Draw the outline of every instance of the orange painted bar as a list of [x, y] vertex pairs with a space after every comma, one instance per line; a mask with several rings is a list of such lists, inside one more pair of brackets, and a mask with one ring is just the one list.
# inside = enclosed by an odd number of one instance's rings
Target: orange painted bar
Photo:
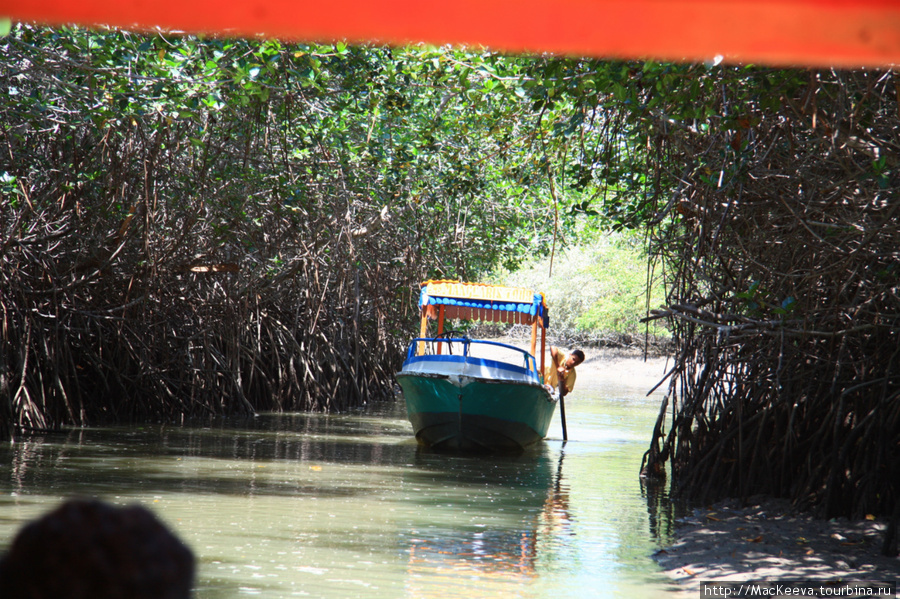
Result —
[[700, 61], [722, 55], [726, 61], [789, 65], [832, 66], [885, 66], [900, 63], [900, 2], [893, 0], [455, 0], [432, 2], [421, 0], [333, 0], [325, 3], [300, 0], [245, 0], [238, 2], [205, 0], [0, 0], [0, 14], [14, 19], [52, 24], [75, 23], [86, 25], [104, 24], [133, 29], [161, 28], [187, 32], [216, 32], [237, 36], [260, 35], [290, 40], [372, 42], [400, 45], [415, 42], [479, 45], [506, 51], [546, 52], [600, 57]]
[[542, 318], [540, 323], [541, 329], [541, 343], [540, 366], [540, 375], [543, 383], [543, 379], [545, 370], [546, 339], [546, 331]]
[[[419, 337], [422, 338], [426, 337], [427, 331], [427, 327], [428, 319], [424, 312], [421, 318], [420, 328], [420, 332]], [[417, 343], [416, 355], [424, 355], [425, 351], [425, 343], [421, 341]]]
[[536, 351], [536, 344], [537, 338], [538, 324], [541, 319], [539, 318], [535, 318], [532, 324], [530, 350], [531, 355], [534, 356]]
[[[437, 336], [440, 337], [444, 332], [445, 310], [445, 306], [441, 305], [439, 308], [438, 325], [438, 329]], [[443, 343], [437, 343], [437, 353], [439, 356], [442, 352]]]

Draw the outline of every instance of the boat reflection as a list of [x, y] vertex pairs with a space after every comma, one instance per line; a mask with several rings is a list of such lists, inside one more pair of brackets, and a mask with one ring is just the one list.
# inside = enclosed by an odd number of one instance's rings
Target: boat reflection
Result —
[[[435, 597], [472, 596], [467, 584], [477, 585], [479, 596], [509, 596], [511, 587], [537, 579], [541, 554], [551, 550], [559, 537], [572, 534], [572, 517], [569, 504], [569, 488], [563, 476], [564, 453], [552, 457], [545, 443], [521, 456], [489, 459], [497, 463], [491, 468], [484, 468], [484, 457], [435, 460], [435, 455], [421, 448], [416, 471], [406, 482], [413, 485], [426, 482], [435, 489], [447, 489], [435, 501], [431, 519], [414, 530], [408, 539], [407, 595], [413, 597]], [[485, 470], [494, 476], [490, 479], [485, 478]], [[468, 526], [463, 525], [461, 518], [468, 520]]]

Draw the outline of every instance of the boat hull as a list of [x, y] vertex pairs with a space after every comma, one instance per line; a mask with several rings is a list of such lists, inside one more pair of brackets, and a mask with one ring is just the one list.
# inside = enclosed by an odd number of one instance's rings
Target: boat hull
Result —
[[540, 383], [532, 381], [501, 380], [444, 373], [400, 372], [397, 377], [406, 401], [407, 414], [419, 442], [433, 449], [469, 452], [517, 452], [540, 440], [546, 436], [557, 402]]

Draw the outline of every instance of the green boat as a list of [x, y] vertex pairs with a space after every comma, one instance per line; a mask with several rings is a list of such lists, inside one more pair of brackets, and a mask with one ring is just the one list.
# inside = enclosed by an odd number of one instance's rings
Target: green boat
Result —
[[[408, 417], [420, 444], [436, 449], [469, 452], [516, 452], [546, 437], [558, 400], [543, 384], [545, 333], [548, 321], [547, 307], [543, 295], [528, 289], [448, 281], [427, 281], [422, 284], [419, 302], [422, 320], [420, 336], [411, 341], [402, 368], [397, 377], [405, 398]], [[485, 340], [471, 339], [457, 332], [443, 329], [447, 319], [454, 319], [527, 324], [532, 328], [530, 352], [508, 344]], [[432, 337], [427, 335], [429, 321], [437, 321], [437, 333]], [[540, 368], [534, 356], [540, 332]]]

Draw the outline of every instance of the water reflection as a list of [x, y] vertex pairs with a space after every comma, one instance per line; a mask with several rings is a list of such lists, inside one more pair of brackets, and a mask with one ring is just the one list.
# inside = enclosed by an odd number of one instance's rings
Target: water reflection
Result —
[[[568, 488], [563, 479], [563, 454], [554, 462], [546, 445], [542, 444], [521, 456], [490, 459], [497, 462], [486, 470], [485, 458], [449, 458], [421, 450], [417, 454], [421, 467], [414, 475], [443, 489], [453, 489], [453, 493], [438, 496], [433, 507], [468, 510], [473, 524], [462, 531], [451, 516], [445, 526], [438, 524], [413, 532], [409, 538], [408, 595], [418, 597], [456, 596], [458, 580], [476, 578], [481, 581], [478, 594], [490, 593], [494, 586], [498, 594], [509, 593], [508, 583], [523, 584], [538, 576], [538, 555], [541, 542], [563, 533], [570, 527]], [[458, 588], [458, 596], [471, 595], [471, 589]], [[455, 498], [459, 489], [463, 489], [464, 501]], [[434, 584], [444, 578], [445, 584]]]
[[649, 526], [649, 533], [652, 539], [662, 546], [670, 544], [675, 536], [675, 523], [678, 518], [683, 516], [684, 509], [679, 502], [673, 501], [669, 494], [670, 486], [668, 480], [664, 478], [642, 478], [640, 480], [642, 496], [647, 503]]
[[651, 427], [658, 404], [648, 400], [588, 398], [569, 404], [570, 442], [565, 445], [552, 438], [520, 456], [478, 457], [432, 453], [415, 445], [400, 402], [347, 415], [269, 415], [243, 420], [215, 420], [184, 427], [123, 427], [81, 430], [33, 438], [0, 449], [0, 549], [23, 523], [72, 495], [97, 496], [120, 504], [138, 502], [152, 509], [192, 546], [200, 561], [197, 599], [244, 596], [387, 597], [582, 596], [602, 587], [604, 596], [650, 596], [665, 589], [649, 556], [665, 538], [670, 522], [665, 494], [641, 488], [637, 473], [647, 427]]

